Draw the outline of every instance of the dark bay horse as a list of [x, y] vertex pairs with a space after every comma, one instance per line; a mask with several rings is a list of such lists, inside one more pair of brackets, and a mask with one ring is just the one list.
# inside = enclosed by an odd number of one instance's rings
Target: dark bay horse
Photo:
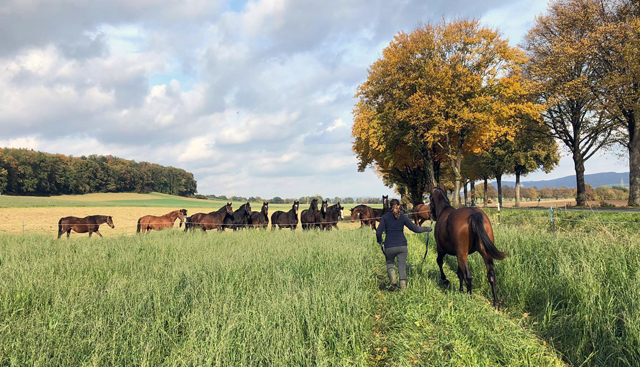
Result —
[[314, 223], [310, 224], [309, 223], [309, 228], [322, 229], [322, 223], [326, 215], [328, 208], [328, 202], [327, 200], [323, 200], [321, 204], [321, 206], [320, 210], [315, 213], [315, 219]]
[[374, 209], [366, 205], [362, 204], [350, 209], [351, 213], [351, 222], [353, 223], [359, 217], [361, 224], [361, 228], [365, 226], [365, 225], [369, 226], [374, 230], [376, 230], [376, 222]]
[[114, 226], [113, 221], [111, 216], [95, 215], [82, 218], [72, 216], [61, 218], [58, 223], [58, 240], [65, 231], [68, 239], [72, 230], [78, 233], [89, 233], [90, 238], [95, 231], [101, 238], [102, 236], [99, 230], [99, 226], [104, 223], [108, 224], [112, 229]]
[[162, 216], [147, 215], [140, 218], [137, 223], [137, 233], [147, 233], [153, 230], [160, 230], [170, 228], [172, 228], [176, 219], [180, 219], [179, 227], [181, 227], [184, 221], [187, 214], [187, 209], [181, 209], [173, 211]]
[[321, 228], [325, 230], [329, 231], [333, 228], [338, 229], [337, 223], [342, 219], [343, 215], [343, 208], [340, 203], [327, 207], [326, 213], [321, 219]]
[[217, 211], [209, 213], [197, 213], [187, 218], [185, 222], [185, 227], [184, 231], [187, 232], [190, 228], [192, 231], [197, 227], [201, 228], [204, 232], [211, 229], [216, 229], [222, 232], [224, 224], [224, 220], [227, 215], [232, 215], [233, 211], [231, 203], [227, 203], [226, 205], [222, 207]]
[[441, 279], [445, 284], [449, 284], [443, 271], [444, 255], [456, 256], [458, 261], [458, 268], [457, 273], [460, 284], [460, 291], [463, 291], [463, 280], [466, 284], [467, 291], [470, 295], [472, 291], [472, 276], [468, 264], [468, 255], [478, 251], [483, 258], [487, 269], [487, 277], [492, 289], [494, 307], [498, 308], [498, 303], [495, 284], [494, 260], [503, 260], [507, 255], [499, 250], [494, 246], [494, 237], [490, 221], [484, 212], [476, 208], [467, 207], [456, 209], [452, 207], [446, 194], [440, 187], [431, 188], [430, 203], [430, 215], [436, 222], [434, 234], [438, 253], [437, 260], [440, 270]]
[[308, 230], [316, 226], [316, 214], [318, 211], [318, 200], [314, 198], [311, 202], [309, 209], [306, 209], [301, 212], [300, 219], [301, 226], [303, 230]]
[[235, 231], [243, 228], [247, 228], [250, 220], [251, 207], [249, 201], [241, 206], [238, 210], [234, 211], [233, 214], [227, 216], [224, 220], [224, 228], [229, 228]]
[[292, 206], [292, 209], [287, 212], [277, 211], [272, 214], [271, 220], [272, 230], [275, 230], [277, 224], [279, 229], [286, 228], [291, 228], [291, 230], [295, 230], [297, 226], [298, 222], [298, 215], [299, 201], [295, 201]]
[[262, 208], [259, 212], [255, 211], [251, 212], [250, 217], [250, 226], [254, 228], [258, 228], [267, 229], [269, 223], [268, 210], [268, 202], [263, 202]]
[[388, 194], [387, 196], [382, 195], [383, 209], [373, 208], [374, 212], [374, 216], [376, 221], [379, 222], [382, 216], [391, 210], [389, 204]]
[[413, 208], [414, 221], [416, 225], [421, 226], [426, 220], [430, 220], [431, 218], [431, 210], [429, 204], [418, 204]]

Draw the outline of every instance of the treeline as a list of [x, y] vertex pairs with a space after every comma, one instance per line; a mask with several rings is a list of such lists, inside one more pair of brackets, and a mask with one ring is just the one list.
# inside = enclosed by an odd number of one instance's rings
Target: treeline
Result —
[[192, 174], [181, 169], [145, 162], [137, 162], [111, 156], [94, 155], [77, 157], [46, 153], [25, 149], [16, 149], [2, 148], [0, 152], [0, 194], [45, 196], [50, 195], [119, 192], [131, 192], [144, 193], [153, 191], [168, 194], [186, 196], [193, 195], [197, 190], [197, 183]]
[[[555, 187], [546, 187], [538, 189], [537, 187], [522, 187], [520, 191], [521, 199], [531, 201], [539, 199], [567, 199], [576, 197], [576, 188], [568, 188], [564, 186], [559, 188]], [[609, 200], [628, 200], [629, 190], [627, 187], [617, 186], [601, 186], [594, 189], [591, 185], [586, 184], [586, 200], [592, 201]], [[476, 187], [476, 197], [481, 198], [485, 198], [498, 199], [498, 190], [491, 184], [487, 184], [486, 196], [482, 185]], [[505, 184], [502, 188], [502, 198], [509, 200], [516, 200], [516, 189]], [[469, 200], [471, 198], [464, 198]]]

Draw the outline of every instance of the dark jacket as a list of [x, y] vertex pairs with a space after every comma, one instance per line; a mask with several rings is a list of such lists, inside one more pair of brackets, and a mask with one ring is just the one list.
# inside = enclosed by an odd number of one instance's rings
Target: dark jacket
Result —
[[386, 231], [385, 247], [407, 246], [407, 242], [404, 233], [404, 228], [405, 226], [415, 233], [431, 232], [431, 228], [418, 226], [411, 221], [407, 216], [402, 213], [398, 219], [394, 217], [393, 212], [389, 212], [382, 216], [380, 223], [376, 231], [376, 235], [378, 243], [383, 243], [382, 234]]

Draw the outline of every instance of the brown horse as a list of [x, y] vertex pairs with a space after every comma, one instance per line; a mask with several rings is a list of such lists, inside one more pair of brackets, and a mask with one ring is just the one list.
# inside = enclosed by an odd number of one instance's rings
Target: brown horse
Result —
[[148, 233], [152, 230], [161, 230], [163, 229], [172, 228], [176, 219], [179, 218], [180, 220], [179, 227], [181, 227], [184, 221], [187, 214], [187, 209], [181, 209], [173, 211], [162, 216], [147, 215], [140, 218], [137, 223], [137, 233]]
[[95, 215], [82, 218], [74, 217], [72, 216], [61, 218], [58, 223], [58, 240], [65, 231], [67, 234], [67, 238], [69, 238], [71, 230], [73, 230], [78, 233], [89, 233], [90, 238], [95, 231], [101, 238], [102, 236], [99, 230], [99, 225], [106, 223], [112, 228], [114, 228], [113, 220], [111, 216]]
[[197, 213], [187, 218], [184, 231], [186, 232], [190, 229], [193, 230], [197, 227], [201, 228], [204, 233], [206, 230], [215, 229], [222, 232], [224, 229], [224, 219], [228, 216], [233, 216], [233, 209], [231, 203], [227, 203], [225, 206], [221, 207], [218, 211], [205, 214], [206, 213]]
[[493, 232], [490, 221], [484, 212], [479, 209], [466, 207], [458, 209], [452, 207], [446, 194], [441, 188], [431, 188], [430, 203], [430, 215], [436, 222], [434, 234], [438, 253], [437, 260], [440, 270], [441, 279], [445, 285], [449, 284], [443, 271], [444, 255], [456, 256], [458, 261], [458, 268], [457, 273], [460, 283], [459, 291], [463, 291], [463, 280], [466, 284], [467, 291], [470, 295], [472, 291], [472, 276], [468, 264], [468, 255], [478, 251], [483, 258], [487, 269], [487, 277], [492, 289], [494, 307], [498, 308], [498, 303], [495, 285], [494, 260], [503, 260], [507, 255], [495, 248]]
[[361, 228], [365, 226], [370, 226], [372, 230], [376, 230], [376, 220], [375, 213], [374, 209], [366, 205], [358, 205], [350, 210], [351, 212], [351, 222], [353, 223], [359, 217], [361, 224]]
[[431, 218], [430, 212], [430, 208], [429, 204], [418, 204], [413, 208], [414, 221], [416, 225], [421, 226], [426, 220], [430, 220]]
[[287, 212], [277, 211], [272, 214], [271, 220], [272, 230], [276, 230], [276, 226], [280, 229], [286, 228], [290, 228], [291, 230], [295, 230], [297, 226], [298, 222], [298, 217], [299, 201], [294, 201], [291, 209]]

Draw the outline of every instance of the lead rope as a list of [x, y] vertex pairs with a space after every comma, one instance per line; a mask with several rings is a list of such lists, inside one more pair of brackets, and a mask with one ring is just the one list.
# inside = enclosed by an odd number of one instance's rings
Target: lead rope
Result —
[[[429, 241], [430, 237], [430, 233], [428, 232], [426, 240], [425, 249], [425, 251], [422, 262], [421, 263], [421, 267], [424, 263], [428, 252]], [[432, 228], [433, 226], [433, 220], [431, 220], [429, 228]], [[434, 235], [435, 237], [435, 232]]]

